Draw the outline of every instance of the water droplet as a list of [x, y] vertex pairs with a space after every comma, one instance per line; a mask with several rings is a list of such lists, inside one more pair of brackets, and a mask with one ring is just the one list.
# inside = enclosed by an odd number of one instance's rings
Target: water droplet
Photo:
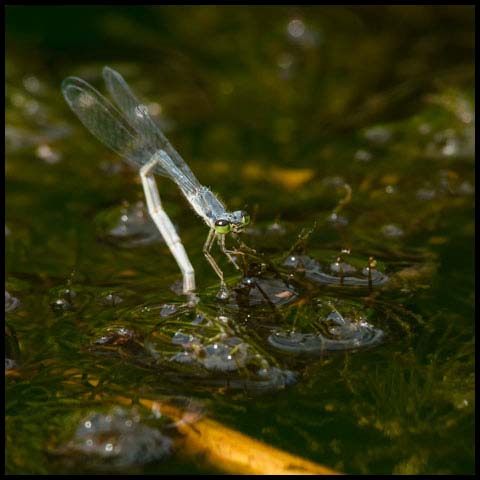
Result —
[[298, 38], [305, 34], [305, 25], [302, 20], [298, 19], [299, 18], [294, 18], [288, 23], [287, 30], [289, 35], [294, 38]]

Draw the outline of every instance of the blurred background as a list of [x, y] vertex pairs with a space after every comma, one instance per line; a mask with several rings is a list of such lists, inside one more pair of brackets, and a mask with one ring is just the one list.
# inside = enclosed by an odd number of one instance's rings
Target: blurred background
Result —
[[[473, 247], [474, 231], [474, 9], [469, 6], [256, 6], [7, 6], [6, 11], [6, 227], [7, 463], [7, 473], [54, 473], [76, 471], [84, 463], [68, 442], [81, 418], [90, 408], [108, 408], [115, 390], [143, 392], [151, 396], [177, 393], [202, 401], [209, 414], [232, 427], [284, 449], [348, 473], [375, 474], [473, 473], [474, 335]], [[120, 72], [200, 180], [219, 195], [231, 210], [247, 208], [255, 219], [245, 241], [281, 263], [302, 231], [318, 225], [308, 240], [307, 252], [326, 269], [345, 250], [351, 264], [365, 266], [372, 255], [382, 273], [395, 280], [375, 298], [345, 291], [325, 292], [322, 286], [310, 284], [298, 295], [307, 302], [357, 302], [354, 307], [385, 333], [384, 342], [372, 349], [298, 358], [264, 345], [281, 369], [296, 372], [296, 383], [258, 398], [244, 390], [229, 395], [191, 375], [180, 387], [151, 366], [136, 349], [108, 355], [88, 350], [110, 328], [127, 328], [140, 338], [153, 331], [159, 320], [158, 310], [144, 314], [142, 308], [179, 302], [172, 286], [179, 279], [177, 268], [146, 216], [138, 176], [88, 132], [68, 108], [60, 92], [61, 81], [68, 75], [80, 76], [105, 93], [100, 71], [106, 64]], [[216, 286], [217, 279], [200, 252], [207, 231], [170, 180], [159, 179], [161, 194], [195, 267], [200, 291]], [[177, 455], [167, 460], [135, 459], [121, 463], [123, 472], [164, 473], [210, 473], [216, 469]], [[283, 310], [284, 319], [317, 320], [318, 308]], [[95, 404], [88, 383], [70, 379], [101, 378], [102, 400]], [[213, 294], [207, 293], [203, 303], [216, 312]], [[100, 460], [91, 462], [89, 471], [98, 472]], [[349, 187], [352, 199], [341, 204]]]

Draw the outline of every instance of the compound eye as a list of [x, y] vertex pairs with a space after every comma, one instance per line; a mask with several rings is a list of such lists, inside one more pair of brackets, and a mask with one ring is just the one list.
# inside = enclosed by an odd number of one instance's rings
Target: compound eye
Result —
[[220, 234], [224, 234], [229, 233], [231, 228], [231, 224], [228, 220], [222, 219], [215, 221], [215, 231]]

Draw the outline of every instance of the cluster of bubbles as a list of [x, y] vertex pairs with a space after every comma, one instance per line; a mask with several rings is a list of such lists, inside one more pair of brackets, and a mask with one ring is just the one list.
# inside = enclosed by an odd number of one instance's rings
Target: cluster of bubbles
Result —
[[160, 460], [171, 454], [173, 443], [172, 439], [164, 434], [160, 429], [148, 426], [143, 423], [140, 415], [135, 409], [127, 410], [118, 406], [108, 413], [92, 412], [81, 420], [71, 441], [61, 449], [59, 453], [68, 454], [75, 453], [80, 455], [90, 462], [92, 468], [105, 469], [113, 468], [117, 469], [137, 466]]
[[48, 164], [54, 164], [60, 162], [62, 158], [61, 151], [54, 146], [56, 142], [69, 134], [71, 130], [64, 123], [55, 121], [52, 116], [47, 98], [49, 93], [45, 84], [36, 76], [27, 74], [19, 81], [11, 82], [7, 77], [6, 96], [7, 110], [5, 130], [5, 141], [7, 154], [28, 150], [33, 150], [36, 157]]
[[318, 318], [317, 324], [323, 331], [312, 333], [303, 333], [296, 330], [278, 330], [268, 337], [269, 344], [282, 351], [294, 353], [311, 354], [319, 354], [330, 351], [348, 350], [368, 347], [381, 342], [384, 336], [384, 332], [368, 323], [364, 317], [356, 318], [355, 319], [342, 315], [335, 309], [328, 314], [325, 318]]
[[284, 260], [283, 265], [287, 267], [304, 273], [305, 277], [313, 282], [328, 285], [334, 285], [357, 286], [367, 287], [383, 285], [388, 281], [388, 277], [380, 271], [375, 269], [373, 264], [370, 261], [365, 267], [360, 270], [354, 266], [342, 261], [340, 257], [328, 267], [329, 273], [326, 272], [319, 262], [315, 259], [306, 255], [300, 254], [292, 254]]
[[[256, 343], [250, 338], [226, 315], [211, 317], [197, 314], [190, 324], [183, 323], [180, 328], [172, 332], [169, 344], [165, 342], [163, 334], [157, 337], [154, 333], [145, 340], [145, 347], [163, 369], [175, 372], [176, 378], [186, 376], [202, 383], [214, 386], [233, 388], [244, 388], [254, 391], [269, 391], [281, 389], [295, 381], [296, 376], [293, 372], [279, 368], [269, 359], [257, 349]], [[176, 315], [175, 311], [172, 316]]]
[[172, 344], [181, 346], [183, 350], [174, 354], [170, 359], [170, 361], [189, 364], [196, 363], [204, 367], [210, 371], [229, 372], [238, 370], [245, 367], [251, 359], [251, 353], [249, 345], [236, 336], [220, 335], [218, 339], [210, 343], [203, 344], [199, 338], [177, 331], [172, 338]]

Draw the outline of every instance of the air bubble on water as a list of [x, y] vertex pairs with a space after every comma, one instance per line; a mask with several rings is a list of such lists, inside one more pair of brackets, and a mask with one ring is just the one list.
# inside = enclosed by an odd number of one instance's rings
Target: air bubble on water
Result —
[[465, 180], [458, 186], [457, 192], [461, 195], [470, 195], [474, 194], [474, 188], [470, 182]]
[[161, 235], [153, 221], [147, 213], [143, 202], [138, 202], [130, 206], [127, 204], [122, 208], [116, 224], [106, 232], [108, 236], [112, 237], [121, 245], [129, 248], [141, 245], [147, 245], [158, 242], [164, 241]]
[[418, 128], [419, 133], [423, 134], [421, 135], [426, 135], [430, 133], [431, 133], [432, 129], [430, 125], [426, 123], [422, 123]]
[[369, 128], [364, 131], [365, 138], [371, 142], [377, 144], [382, 145], [386, 143], [390, 140], [392, 136], [392, 132], [387, 127], [381, 126], [374, 126]]
[[51, 305], [52, 309], [56, 311], [69, 310], [73, 308], [72, 304], [66, 300], [64, 299], [56, 299]]
[[283, 225], [276, 221], [276, 222], [273, 223], [267, 226], [266, 230], [269, 234], [270, 233], [278, 235], [282, 235], [286, 233], [286, 229]]
[[170, 357], [170, 361], [181, 363], [193, 363], [195, 360], [193, 356], [188, 352], [182, 351], [184, 352], [179, 352]]
[[172, 315], [177, 312], [177, 308], [176, 305], [172, 304], [164, 304], [161, 309], [160, 312], [160, 316], [162, 317], [166, 317]]
[[301, 18], [292, 18], [287, 25], [287, 32], [289, 37], [292, 41], [305, 47], [313, 47], [317, 45], [321, 42], [322, 38], [321, 32], [308, 27]]
[[361, 162], [368, 162], [372, 159], [372, 155], [369, 151], [362, 149], [360, 149], [355, 152], [354, 157], [355, 160]]
[[15, 93], [11, 95], [10, 99], [12, 103], [15, 107], [22, 107], [24, 106], [26, 102], [26, 98], [23, 94], [19, 93]]
[[345, 216], [339, 215], [338, 214], [334, 212], [335, 213], [330, 214], [327, 218], [328, 221], [339, 226], [344, 226], [348, 225], [349, 221]]
[[56, 151], [46, 144], [42, 144], [37, 147], [36, 152], [37, 157], [43, 160], [49, 164], [53, 164], [58, 163], [61, 159], [61, 155]]
[[9, 294], [9, 293], [6, 289], [5, 292], [5, 312], [10, 312], [14, 310], [20, 305], [20, 301], [15, 297]]
[[23, 84], [26, 90], [33, 94], [37, 94], [40, 93], [41, 89], [41, 84], [37, 78], [35, 76], [31, 75], [32, 76], [28, 76], [23, 79]]
[[5, 357], [5, 371], [12, 370], [18, 367], [17, 362], [16, 364], [15, 360]]
[[345, 321], [341, 314], [337, 311], [332, 311], [326, 318], [327, 321], [330, 321], [337, 325], [344, 325], [345, 323]]
[[458, 141], [455, 139], [448, 139], [445, 145], [444, 145], [442, 149], [442, 153], [446, 156], [452, 156], [457, 154], [459, 146], [458, 145]]
[[302, 20], [298, 18], [294, 18], [289, 22], [287, 26], [287, 30], [289, 35], [294, 38], [298, 38], [302, 36], [305, 32], [306, 28], [305, 29], [305, 25]]
[[286, 70], [290, 68], [292, 66], [294, 59], [293, 55], [292, 55], [288, 53], [284, 53], [279, 56], [279, 57], [277, 61], [277, 64], [281, 69]]
[[173, 344], [178, 345], [184, 345], [192, 343], [192, 342], [197, 339], [192, 335], [186, 334], [180, 331], [176, 331], [171, 340]]
[[193, 320], [192, 320], [191, 324], [194, 325], [199, 325], [204, 321], [205, 317], [201, 314], [197, 314]]
[[334, 263], [330, 264], [330, 270], [335, 273], [341, 273], [339, 274], [350, 273], [355, 272], [357, 269], [353, 266], [347, 263], [339, 261], [339, 259], [337, 259]]
[[368, 266], [362, 269], [362, 273], [365, 277], [372, 276], [372, 277], [374, 276], [381, 275], [381, 273], [375, 269], [371, 267]]
[[416, 191], [416, 197], [417, 199], [426, 201], [431, 200], [436, 197], [436, 191], [432, 188], [421, 188]]
[[122, 302], [123, 302], [123, 300], [120, 296], [113, 294], [107, 294], [100, 302], [102, 305], [113, 306], [117, 305]]
[[40, 109], [40, 106], [38, 102], [34, 100], [28, 100], [25, 104], [24, 106], [24, 110], [26, 114], [32, 116], [38, 113]]
[[345, 179], [340, 176], [337, 175], [333, 176], [329, 176], [324, 178], [321, 182], [322, 186], [339, 188], [343, 187], [346, 183]]
[[308, 333], [279, 331], [275, 336], [271, 334], [268, 338], [269, 343], [280, 350], [295, 353], [306, 353], [317, 354], [324, 351], [337, 350], [344, 350], [362, 347], [366, 347], [379, 342], [383, 337], [383, 331], [372, 326], [366, 322], [355, 322], [344, 318], [336, 312], [333, 312], [325, 319], [333, 324], [326, 324], [325, 327], [327, 336], [322, 333]]
[[399, 238], [403, 236], [404, 235], [404, 231], [399, 227], [393, 224], [387, 224], [383, 226], [381, 230], [383, 235], [388, 238]]

